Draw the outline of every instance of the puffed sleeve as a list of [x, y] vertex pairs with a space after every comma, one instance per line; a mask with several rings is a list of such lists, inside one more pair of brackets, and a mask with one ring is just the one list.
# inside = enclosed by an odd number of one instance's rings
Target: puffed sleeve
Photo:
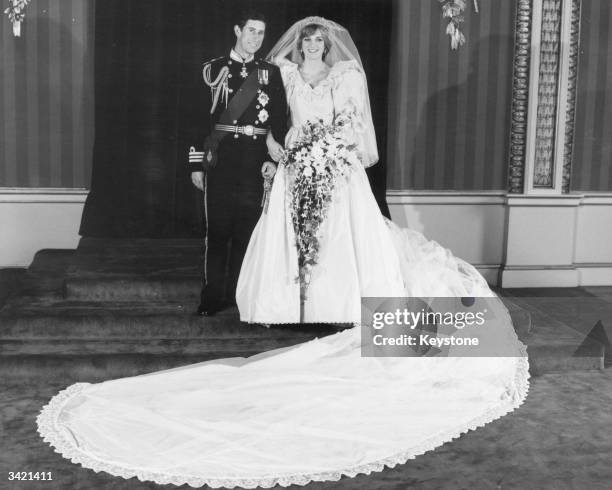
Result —
[[378, 161], [378, 154], [375, 135], [367, 93], [367, 83], [361, 67], [354, 61], [337, 62], [332, 69], [331, 77], [333, 82], [334, 110], [337, 117], [343, 117], [349, 120], [349, 124], [346, 128], [346, 137], [357, 144], [358, 151], [365, 166], [370, 166]]
[[279, 67], [282, 78], [283, 83], [285, 90], [287, 100], [290, 100], [294, 90], [298, 67], [297, 64], [292, 62], [285, 58], [278, 58], [274, 60], [274, 64]]

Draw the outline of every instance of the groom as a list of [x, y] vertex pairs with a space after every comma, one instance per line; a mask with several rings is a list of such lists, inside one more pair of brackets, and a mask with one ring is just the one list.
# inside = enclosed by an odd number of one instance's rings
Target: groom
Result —
[[[274, 172], [275, 166], [269, 162], [262, 166], [271, 157], [278, 161], [283, 149], [278, 142], [283, 141], [287, 128], [287, 110], [285, 94], [279, 68], [255, 56], [264, 39], [266, 24], [264, 16], [258, 12], [248, 11], [243, 14], [234, 27], [236, 42], [234, 48], [226, 55], [204, 63], [201, 91], [208, 97], [207, 103], [196, 109], [202, 113], [196, 126], [192, 130], [188, 163], [193, 184], [204, 193], [206, 224], [206, 246], [203, 284], [200, 303], [196, 313], [202, 316], [210, 316], [235, 302], [235, 289], [242, 262], [250, 236], [260, 215], [263, 190], [262, 172], [269, 174]], [[210, 131], [206, 134], [206, 120], [210, 116]]]

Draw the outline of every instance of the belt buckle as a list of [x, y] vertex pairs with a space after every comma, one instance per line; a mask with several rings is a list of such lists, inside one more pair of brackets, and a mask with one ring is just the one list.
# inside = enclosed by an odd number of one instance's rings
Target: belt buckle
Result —
[[243, 134], [245, 134], [247, 136], [253, 136], [254, 134], [254, 126], [250, 125], [247, 125], [243, 127]]

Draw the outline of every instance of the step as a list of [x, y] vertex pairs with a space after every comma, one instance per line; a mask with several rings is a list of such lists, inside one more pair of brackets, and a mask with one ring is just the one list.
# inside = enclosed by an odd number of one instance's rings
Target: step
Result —
[[[530, 311], [533, 325], [532, 330], [533, 337], [527, 339], [529, 345], [530, 359], [533, 358], [532, 371], [555, 372], [576, 370], [601, 369], [612, 360], [612, 350], [607, 339], [612, 339], [612, 305], [589, 293], [575, 288], [538, 288], [534, 289], [504, 290], [504, 300], [508, 299], [521, 308]], [[593, 330], [599, 324], [599, 333]]]
[[84, 238], [80, 242], [74, 257], [66, 272], [63, 289], [65, 298], [75, 300], [140, 302], [147, 301], [193, 301], [198, 299], [202, 281], [203, 241], [191, 239], [106, 239]]
[[534, 313], [532, 317], [535, 324], [531, 333], [522, 340], [527, 344], [530, 364], [530, 372], [534, 375], [549, 373], [571, 371], [596, 370], [603, 369], [606, 350], [602, 344], [589, 338], [584, 334], [565, 325], [547, 318], [543, 321], [539, 313]]
[[310, 338], [286, 334], [277, 336], [251, 337], [246, 338], [236, 337], [204, 338], [156, 339], [96, 338], [90, 339], [82, 338], [74, 339], [42, 338], [22, 340], [0, 339], [0, 352], [3, 357], [18, 356], [64, 356], [68, 357], [88, 355], [131, 355], [138, 354], [158, 356], [162, 355], [179, 356], [185, 355], [190, 356], [204, 355], [214, 357], [221, 353], [226, 353], [231, 357], [248, 355], [254, 352], [260, 352], [288, 346], [314, 339], [314, 335]]
[[[222, 358], [233, 357], [233, 353], [221, 351], [220, 352], [194, 355], [111, 354], [94, 354], [69, 356], [61, 355], [44, 355], [0, 356], [0, 376], [28, 380], [35, 378], [47, 379], [49, 371], [53, 371], [55, 377], [66, 376], [67, 385], [76, 380], [80, 382], [97, 382], [117, 378], [140, 375], [194, 364]], [[256, 351], [245, 351], [242, 356], [247, 357], [260, 353]]]
[[211, 317], [201, 317], [193, 314], [192, 309], [177, 303], [156, 303], [148, 305], [133, 305], [120, 302], [106, 303], [64, 301], [49, 306], [32, 303], [28, 305], [11, 304], [6, 306], [0, 313], [0, 339], [73, 338], [138, 338], [144, 342], [149, 338], [184, 338], [205, 337], [218, 338], [235, 337], [252, 338], [279, 336], [281, 331], [299, 338], [303, 335], [307, 337], [312, 333], [329, 333], [337, 330], [335, 326], [319, 324], [272, 326], [272, 328], [265, 328], [258, 324], [248, 324], [240, 321], [237, 307], [228, 308]]
[[66, 298], [75, 300], [141, 302], [158, 300], [163, 301], [180, 300], [193, 302], [198, 300], [202, 284], [202, 280], [199, 275], [187, 276], [157, 276], [127, 275], [124, 274], [106, 277], [67, 277], [64, 283], [64, 294]]

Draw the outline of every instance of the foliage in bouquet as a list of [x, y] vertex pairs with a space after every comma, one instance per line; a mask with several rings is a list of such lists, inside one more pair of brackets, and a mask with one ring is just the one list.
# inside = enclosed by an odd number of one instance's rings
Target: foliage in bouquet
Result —
[[346, 180], [352, 168], [361, 163], [355, 144], [348, 141], [346, 135], [351, 125], [351, 116], [346, 112], [337, 116], [333, 124], [325, 124], [322, 120], [307, 123], [302, 129], [301, 137], [288, 149], [281, 163], [286, 166], [290, 182], [288, 187], [290, 212], [295, 233], [298, 252], [299, 279], [301, 286], [302, 299], [304, 299], [311, 275], [311, 270], [317, 263], [320, 244], [319, 232], [326, 217], [335, 189], [342, 179]]

